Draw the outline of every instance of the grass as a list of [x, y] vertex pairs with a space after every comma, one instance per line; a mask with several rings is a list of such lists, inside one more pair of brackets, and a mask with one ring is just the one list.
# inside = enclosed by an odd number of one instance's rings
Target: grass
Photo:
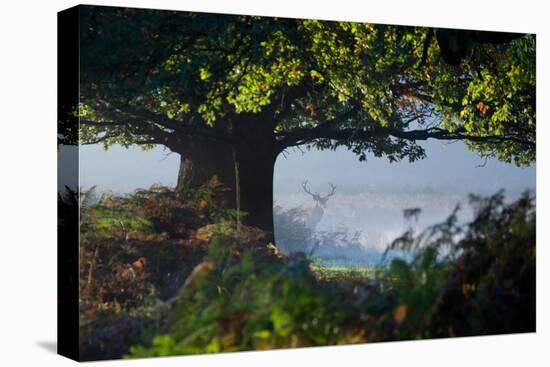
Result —
[[375, 278], [378, 271], [380, 271], [379, 267], [373, 266], [328, 266], [315, 264], [311, 264], [311, 269], [315, 275], [320, 280], [330, 281], [353, 280], [371, 280]]

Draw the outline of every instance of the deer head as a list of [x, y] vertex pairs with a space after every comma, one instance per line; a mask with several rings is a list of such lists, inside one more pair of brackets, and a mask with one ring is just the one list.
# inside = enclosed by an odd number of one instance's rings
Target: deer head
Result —
[[331, 183], [329, 183], [331, 190], [327, 195], [323, 196], [316, 192], [317, 193], [312, 193], [308, 187], [308, 182], [306, 179], [302, 184], [303, 190], [312, 197], [316, 204], [324, 208], [325, 208], [329, 198], [335, 194], [336, 186]]

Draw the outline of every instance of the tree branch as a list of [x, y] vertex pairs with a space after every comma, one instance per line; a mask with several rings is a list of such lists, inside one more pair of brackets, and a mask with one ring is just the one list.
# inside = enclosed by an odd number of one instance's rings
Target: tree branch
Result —
[[396, 128], [371, 125], [362, 129], [351, 128], [347, 129], [326, 129], [323, 125], [316, 128], [295, 130], [287, 134], [283, 139], [287, 147], [299, 145], [321, 139], [328, 139], [342, 141], [351, 140], [355, 141], [362, 140], [367, 140], [376, 137], [392, 136], [401, 139], [413, 141], [419, 141], [431, 139], [444, 140], [466, 140], [476, 142], [483, 142], [497, 144], [511, 142], [523, 145], [529, 148], [535, 148], [535, 142], [519, 138], [515, 136], [497, 135], [487, 135], [483, 136], [475, 135], [470, 135], [464, 130], [451, 131], [439, 128], [435, 128], [412, 130], [405, 131]]
[[141, 134], [152, 136], [161, 135], [166, 139], [178, 136], [201, 136], [225, 142], [234, 142], [234, 137], [226, 131], [223, 126], [210, 127], [203, 123], [198, 116], [190, 116], [189, 122], [185, 123], [182, 121], [170, 119], [165, 115], [148, 110], [142, 109], [126, 104], [125, 105], [104, 102], [101, 106], [95, 106], [102, 117], [108, 118], [108, 121], [93, 121], [85, 119], [80, 119], [80, 123], [86, 125], [95, 126], [99, 128], [104, 127], [118, 127], [127, 126], [131, 128], [138, 129]]

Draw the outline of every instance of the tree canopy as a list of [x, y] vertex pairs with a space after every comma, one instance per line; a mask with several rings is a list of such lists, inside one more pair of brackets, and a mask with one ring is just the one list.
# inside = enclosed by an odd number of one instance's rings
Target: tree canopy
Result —
[[[268, 144], [277, 154], [289, 147], [306, 144], [323, 150], [344, 146], [365, 160], [368, 152], [394, 160], [424, 158], [425, 152], [417, 142], [425, 139], [462, 140], [483, 156], [523, 165], [535, 162], [535, 36], [517, 34], [498, 41], [481, 36], [484, 32], [455, 31], [450, 38], [446, 30], [417, 27], [312, 20], [83, 6], [80, 17], [81, 102], [77, 112], [80, 118], [79, 138], [81, 143], [141, 145], [145, 148], [161, 143], [174, 151], [187, 137], [202, 136], [233, 145]], [[460, 58], [448, 63], [448, 51], [459, 50]]]

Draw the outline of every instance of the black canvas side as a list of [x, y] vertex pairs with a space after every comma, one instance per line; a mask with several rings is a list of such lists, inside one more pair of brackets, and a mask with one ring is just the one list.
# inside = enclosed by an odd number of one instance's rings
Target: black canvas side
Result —
[[57, 291], [58, 306], [57, 313], [57, 342], [58, 354], [79, 361], [79, 244], [79, 203], [78, 198], [79, 176], [78, 118], [72, 113], [78, 104], [79, 94], [79, 7], [74, 7], [58, 13], [58, 47], [57, 51], [58, 63], [58, 200]]

